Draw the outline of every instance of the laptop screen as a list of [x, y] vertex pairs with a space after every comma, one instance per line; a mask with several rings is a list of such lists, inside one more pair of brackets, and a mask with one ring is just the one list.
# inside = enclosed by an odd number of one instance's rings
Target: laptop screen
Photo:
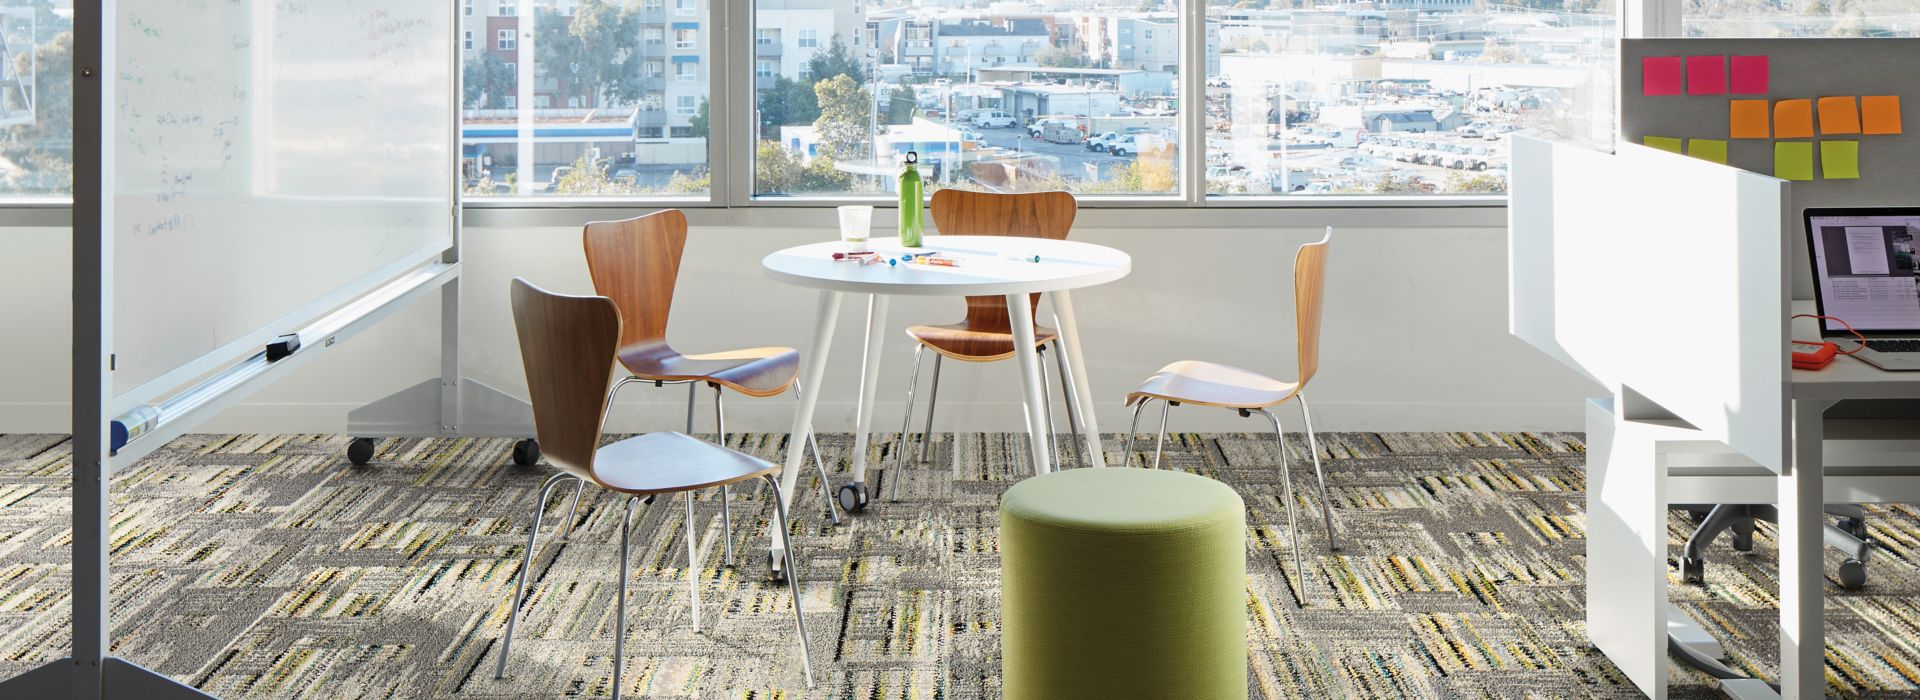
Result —
[[[1824, 315], [1840, 318], [1859, 331], [1920, 331], [1920, 295], [1916, 283], [1916, 234], [1920, 234], [1920, 209], [1900, 213], [1882, 211], [1854, 214], [1831, 210], [1808, 214], [1807, 223], [1819, 296]], [[1844, 331], [1844, 326], [1831, 320], [1823, 320], [1825, 330]]]

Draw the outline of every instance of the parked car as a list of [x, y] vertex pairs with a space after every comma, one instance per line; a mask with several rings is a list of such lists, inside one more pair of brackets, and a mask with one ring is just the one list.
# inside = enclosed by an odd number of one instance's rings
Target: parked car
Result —
[[552, 170], [550, 179], [546, 186], [545, 191], [549, 193], [554, 193], [558, 191], [559, 183], [563, 178], [571, 174], [573, 168], [570, 166], [558, 166]]
[[976, 115], [972, 121], [973, 125], [978, 128], [1011, 128], [1017, 125], [1015, 118], [1005, 112], [997, 110], [985, 110]]
[[1098, 152], [1105, 152], [1109, 147], [1111, 143], [1120, 139], [1119, 133], [1112, 131], [1108, 131], [1086, 139], [1085, 145], [1086, 150]]
[[1129, 134], [1110, 142], [1107, 146], [1107, 151], [1115, 156], [1126, 157], [1137, 155], [1141, 149], [1140, 136]]

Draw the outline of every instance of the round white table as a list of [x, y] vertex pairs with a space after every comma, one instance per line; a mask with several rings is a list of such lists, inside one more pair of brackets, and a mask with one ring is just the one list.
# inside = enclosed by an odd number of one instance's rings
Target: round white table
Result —
[[[919, 264], [867, 264], [834, 260], [832, 254], [846, 250], [843, 242], [830, 241], [790, 248], [767, 255], [762, 264], [768, 275], [778, 281], [819, 290], [813, 339], [801, 369], [801, 385], [812, 388], [801, 397], [790, 435], [806, 435], [811, 426], [843, 294], [865, 294], [869, 299], [854, 448], [854, 489], [864, 504], [868, 447], [888, 298], [893, 295], [950, 296], [1005, 296], [1015, 336], [1016, 360], [1023, 386], [1032, 462], [1037, 474], [1053, 469], [1047, 448], [1043, 388], [1033, 329], [1034, 323], [1029, 294], [1048, 293], [1065, 354], [1072, 367], [1072, 392], [1083, 410], [1073, 411], [1094, 467], [1104, 466], [1089, 381], [1069, 291], [1119, 280], [1131, 271], [1131, 257], [1116, 249], [1087, 243], [1018, 237], [927, 236], [921, 249], [903, 248], [895, 237], [874, 238], [871, 248], [889, 259], [930, 252], [958, 261], [954, 268]], [[799, 474], [802, 450], [788, 449], [782, 477], [789, 500]], [[776, 535], [774, 563], [785, 543]]]

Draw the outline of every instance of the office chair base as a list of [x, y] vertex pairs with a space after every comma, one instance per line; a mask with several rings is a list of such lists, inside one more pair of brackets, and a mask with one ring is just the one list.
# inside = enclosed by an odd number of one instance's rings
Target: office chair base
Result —
[[356, 466], [364, 466], [369, 463], [375, 454], [377, 449], [376, 439], [372, 438], [359, 437], [354, 439], [349, 443], [346, 453], [350, 463]]
[[856, 481], [844, 485], [837, 491], [837, 499], [842, 511], [851, 514], [861, 512], [868, 506], [870, 501], [867, 487], [865, 483]]
[[513, 450], [513, 460], [516, 465], [526, 467], [535, 465], [540, 458], [541, 452], [536, 439], [523, 439], [515, 443]]

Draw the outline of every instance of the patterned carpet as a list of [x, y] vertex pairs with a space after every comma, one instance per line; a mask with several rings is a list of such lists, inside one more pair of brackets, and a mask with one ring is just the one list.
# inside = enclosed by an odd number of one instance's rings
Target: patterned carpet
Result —
[[[566, 502], [553, 498], [507, 679], [491, 678], [535, 496], [548, 470], [512, 467], [509, 440], [389, 440], [369, 468], [347, 467], [342, 437], [245, 435], [184, 437], [115, 479], [111, 530], [116, 653], [226, 698], [498, 698], [604, 696], [609, 692], [620, 503], [589, 488], [571, 542], [549, 540]], [[1317, 519], [1304, 520], [1310, 607], [1300, 607], [1287, 580], [1292, 567], [1272, 438], [1255, 434], [1179, 435], [1169, 439], [1170, 466], [1223, 480], [1239, 489], [1250, 510], [1248, 603], [1251, 697], [1571, 698], [1639, 696], [1582, 635], [1582, 445], [1575, 434], [1330, 434], [1322, 439], [1343, 550], [1330, 555]], [[634, 538], [625, 692], [636, 698], [997, 699], [997, 496], [1023, 474], [1023, 439], [1003, 434], [938, 435], [932, 465], [912, 467], [898, 504], [881, 500], [840, 528], [827, 527], [811, 473], [797, 499], [802, 586], [821, 687], [805, 691], [794, 650], [791, 588], [765, 585], [763, 544], [771, 510], [752, 488], [734, 493], [739, 567], [721, 567], [717, 494], [698, 500], [705, 632], [688, 630], [683, 507], [677, 500], [648, 508]], [[68, 452], [62, 436], [0, 436], [0, 675], [11, 675], [63, 653], [68, 646]], [[1875, 513], [1873, 581], [1860, 595], [1829, 591], [1829, 675], [1836, 693], [1914, 697], [1920, 686], [1919, 512], [1896, 506]], [[1774, 589], [1771, 529], [1763, 529], [1753, 556], [1716, 549], [1706, 588], [1677, 587], [1674, 597], [1708, 618], [1748, 668], [1771, 674]], [[1303, 517], [1320, 505], [1301, 442], [1289, 442]], [[783, 436], [732, 435], [732, 446], [767, 457], [781, 454]], [[830, 435], [821, 442], [844, 481], [848, 436]], [[1677, 697], [1709, 697], [1698, 676], [1676, 671]], [[892, 439], [878, 435], [876, 458], [892, 454]], [[1675, 516], [1675, 548], [1688, 526]]]

